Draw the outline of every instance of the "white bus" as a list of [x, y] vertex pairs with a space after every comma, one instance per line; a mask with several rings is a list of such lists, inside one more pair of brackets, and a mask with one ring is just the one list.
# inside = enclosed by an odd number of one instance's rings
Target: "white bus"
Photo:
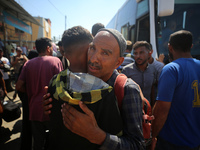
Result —
[[169, 62], [168, 61], [168, 53], [167, 44], [169, 39], [169, 35], [174, 32], [180, 30], [188, 30], [192, 32], [193, 36], [193, 47], [191, 51], [193, 57], [199, 59], [200, 59], [200, 0], [127, 0], [119, 10], [105, 28], [112, 28], [116, 29], [121, 32], [126, 39], [132, 41], [133, 43], [140, 40], [144, 40], [151, 43], [154, 51], [153, 56], [155, 59], [161, 53], [165, 54], [165, 63]]

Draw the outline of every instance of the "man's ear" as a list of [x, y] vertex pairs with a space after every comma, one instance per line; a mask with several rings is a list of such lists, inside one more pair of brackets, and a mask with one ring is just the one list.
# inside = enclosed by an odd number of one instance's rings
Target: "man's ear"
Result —
[[46, 51], [46, 55], [51, 55], [52, 57], [53, 53], [51, 50], [51, 47], [49, 46], [47, 46]]
[[153, 53], [153, 49], [152, 48], [149, 52], [151, 55]]
[[124, 59], [124, 57], [119, 57], [115, 68], [117, 68], [123, 63]]
[[153, 51], [153, 50], [152, 48], [149, 52], [149, 57], [152, 55]]
[[168, 42], [168, 46], [169, 52], [173, 53], [171, 52], [173, 52], [173, 48]]
[[49, 54], [50, 52], [50, 48], [51, 47], [47, 46], [46, 50]]

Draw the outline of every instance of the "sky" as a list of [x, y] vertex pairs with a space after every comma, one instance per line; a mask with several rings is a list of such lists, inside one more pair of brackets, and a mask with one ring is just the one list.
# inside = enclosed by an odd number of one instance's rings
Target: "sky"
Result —
[[74, 26], [80, 25], [87, 29], [91, 32], [92, 25], [99, 22], [105, 25], [106, 26], [125, 2], [127, 0], [14, 0], [19, 4], [30, 14], [35, 17], [39, 16], [45, 18], [49, 18], [51, 21], [51, 35], [53, 39], [54, 35], [57, 38], [61, 38], [63, 33], [65, 29], [65, 15], [66, 17], [66, 29], [70, 28]]

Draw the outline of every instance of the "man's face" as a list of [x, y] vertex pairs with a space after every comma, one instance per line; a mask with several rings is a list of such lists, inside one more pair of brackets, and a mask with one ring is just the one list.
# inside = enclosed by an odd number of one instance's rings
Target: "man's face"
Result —
[[123, 61], [124, 60], [123, 57], [120, 57], [120, 53], [119, 46], [117, 41], [114, 37], [113, 35], [106, 31], [101, 31], [97, 33], [97, 34], [94, 38], [93, 42], [90, 44], [88, 52], [88, 73], [95, 76], [100, 78], [104, 81], [106, 82], [111, 76], [113, 72], [113, 70], [119, 67]]
[[50, 47], [49, 45], [49, 55], [52, 56], [53, 56], [53, 46], [52, 43]]
[[59, 49], [62, 56], [64, 56], [64, 50], [62, 46], [59, 46]]
[[73, 72], [85, 72], [83, 73], [87, 72], [87, 54], [89, 46], [89, 43], [87, 42], [83, 43], [76, 44], [68, 47], [66, 48], [71, 50], [69, 51], [73, 51], [69, 54], [66, 54], [65, 52], [65, 57], [69, 60], [70, 64], [69, 69]]
[[18, 56], [20, 56], [22, 53], [22, 51], [18, 50], [16, 50]]
[[133, 53], [135, 61], [137, 65], [143, 65], [148, 63], [149, 53], [146, 47], [144, 46], [142, 46], [134, 50], [134, 53]]

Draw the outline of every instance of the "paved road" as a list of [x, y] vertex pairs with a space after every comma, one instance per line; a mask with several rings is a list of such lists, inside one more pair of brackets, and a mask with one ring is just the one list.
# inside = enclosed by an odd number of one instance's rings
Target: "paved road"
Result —
[[[2, 127], [1, 126], [0, 141], [0, 150], [19, 150], [20, 148], [20, 139], [22, 123], [22, 115], [21, 113], [21, 117], [15, 121], [9, 122], [8, 123], [3, 120]], [[21, 109], [22, 111], [21, 103], [20, 99], [17, 97], [14, 101], [15, 103], [19, 103]], [[11, 99], [12, 97], [14, 92], [9, 92], [8, 95]], [[7, 98], [4, 99], [7, 100]]]

